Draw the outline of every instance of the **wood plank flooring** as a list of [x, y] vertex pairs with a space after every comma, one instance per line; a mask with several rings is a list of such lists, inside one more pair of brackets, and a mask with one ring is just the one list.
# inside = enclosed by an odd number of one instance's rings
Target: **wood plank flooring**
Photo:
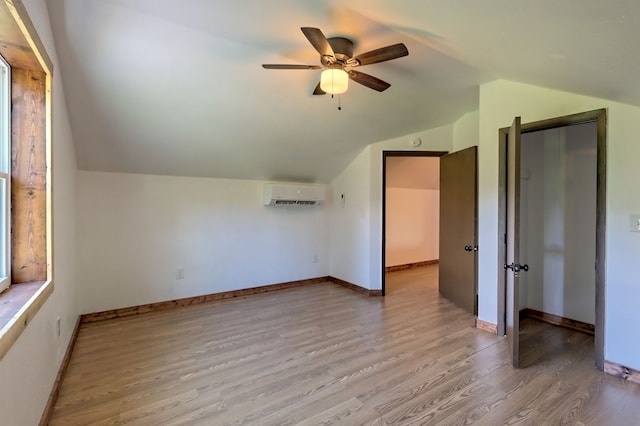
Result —
[[367, 297], [333, 284], [320, 284], [82, 325], [50, 425], [352, 425], [490, 425], [513, 424], [548, 425], [640, 425], [640, 386], [600, 373], [593, 366], [593, 337], [531, 320], [523, 321], [522, 344], [525, 368], [518, 370], [511, 368], [505, 339], [473, 328], [474, 318], [437, 295], [437, 265], [389, 273], [387, 277], [387, 297]]

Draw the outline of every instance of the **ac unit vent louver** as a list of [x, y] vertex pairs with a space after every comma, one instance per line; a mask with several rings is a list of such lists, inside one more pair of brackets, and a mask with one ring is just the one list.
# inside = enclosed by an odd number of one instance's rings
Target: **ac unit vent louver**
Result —
[[321, 185], [295, 184], [265, 184], [264, 189], [264, 205], [269, 206], [283, 207], [292, 206], [312, 206], [322, 204], [325, 199], [325, 187]]

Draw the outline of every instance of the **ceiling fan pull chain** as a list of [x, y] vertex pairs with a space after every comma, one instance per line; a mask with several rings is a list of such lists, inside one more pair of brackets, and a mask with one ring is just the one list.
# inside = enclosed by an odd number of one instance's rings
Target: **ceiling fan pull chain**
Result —
[[[338, 108], [337, 108], [340, 112], [342, 108], [341, 107], [341, 97], [342, 96], [338, 95]], [[331, 98], [334, 99], [335, 95], [333, 94], [331, 94]]]

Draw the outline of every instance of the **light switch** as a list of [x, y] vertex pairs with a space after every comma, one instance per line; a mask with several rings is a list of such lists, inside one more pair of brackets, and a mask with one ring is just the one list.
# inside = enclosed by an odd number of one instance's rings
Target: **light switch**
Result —
[[640, 232], [640, 214], [631, 214], [630, 217], [630, 232]]

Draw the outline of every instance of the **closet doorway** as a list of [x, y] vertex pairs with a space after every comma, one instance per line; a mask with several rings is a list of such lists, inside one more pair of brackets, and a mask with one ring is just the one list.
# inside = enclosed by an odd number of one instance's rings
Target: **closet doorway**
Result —
[[515, 119], [512, 128], [501, 131], [501, 153], [505, 167], [501, 174], [501, 231], [505, 235], [503, 251], [504, 266], [503, 289], [504, 328], [511, 346], [513, 363], [518, 368], [523, 350], [520, 346], [520, 318], [529, 317], [594, 334], [596, 366], [603, 369], [604, 293], [605, 184], [606, 114], [604, 109], [520, 126], [519, 116]]

